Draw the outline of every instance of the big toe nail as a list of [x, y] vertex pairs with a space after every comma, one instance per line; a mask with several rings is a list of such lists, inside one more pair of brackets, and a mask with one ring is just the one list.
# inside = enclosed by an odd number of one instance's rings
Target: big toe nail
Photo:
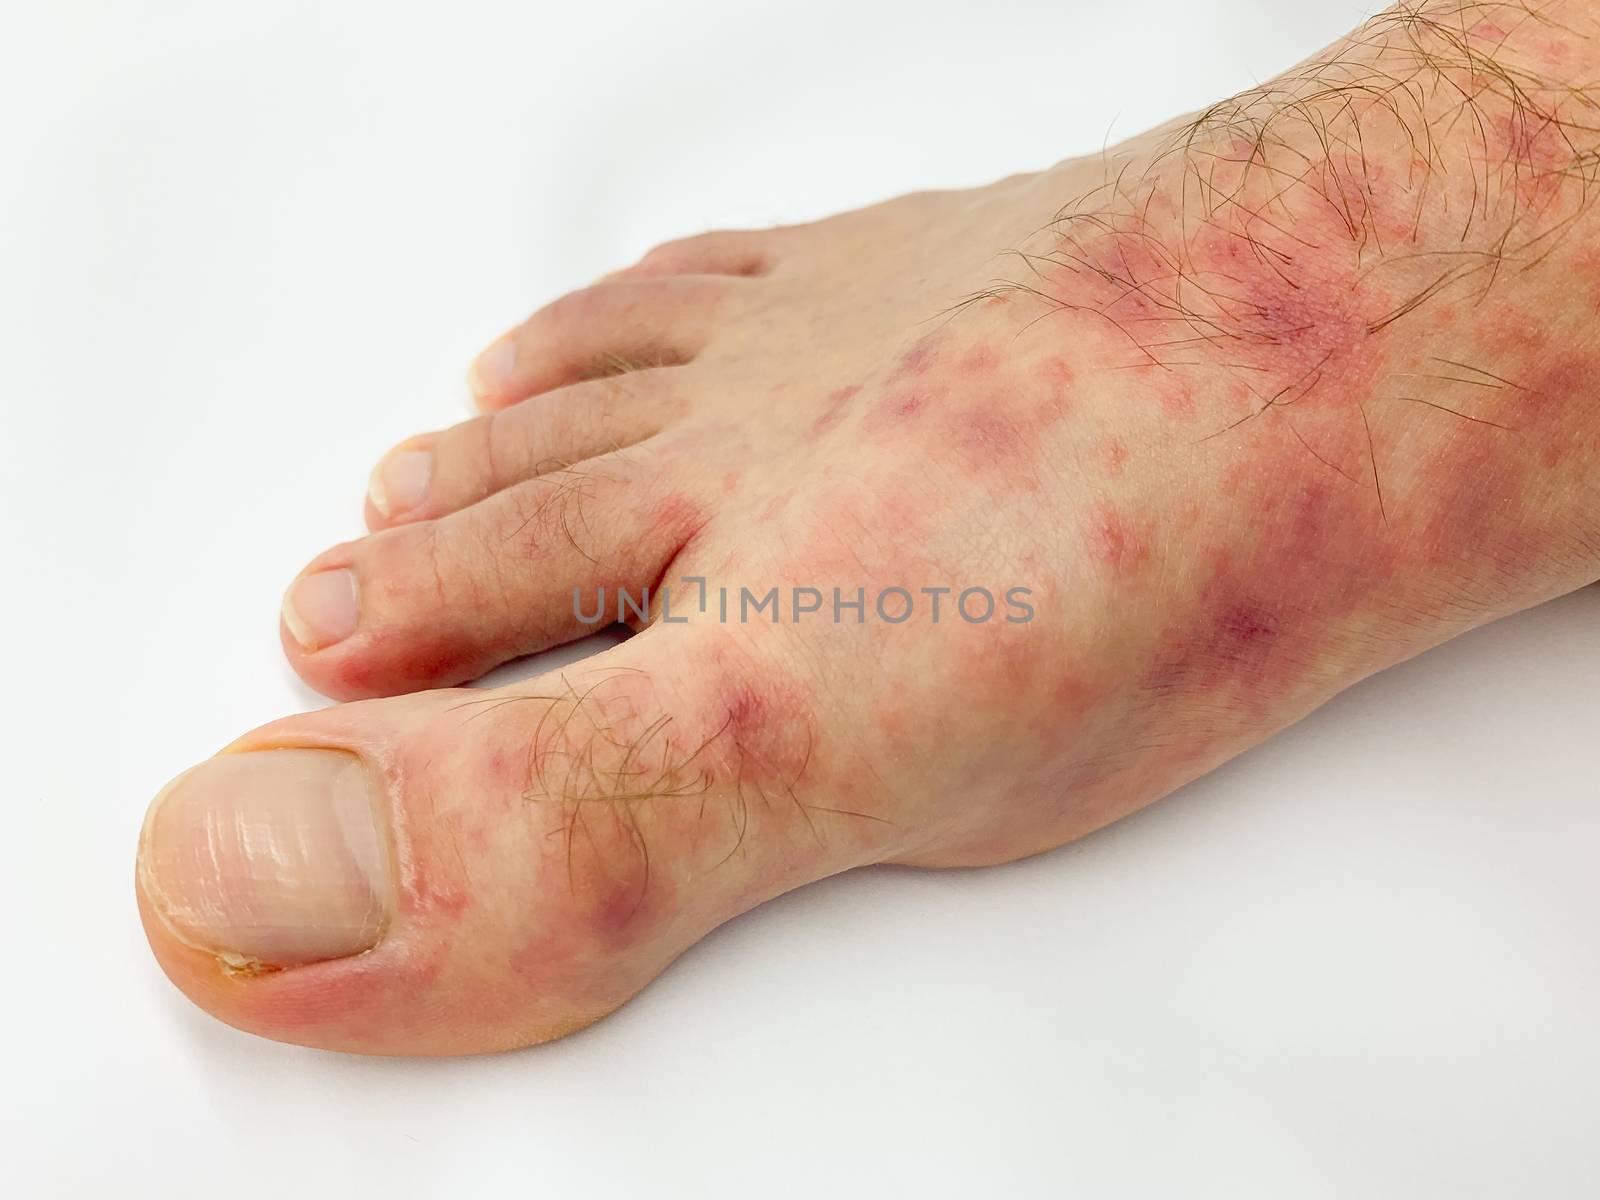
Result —
[[148, 902], [178, 939], [238, 967], [286, 967], [350, 956], [375, 946], [387, 923], [391, 889], [387, 841], [378, 828], [378, 792], [361, 760], [340, 750], [276, 749], [221, 755], [178, 777], [153, 802], [140, 840], [139, 877]]

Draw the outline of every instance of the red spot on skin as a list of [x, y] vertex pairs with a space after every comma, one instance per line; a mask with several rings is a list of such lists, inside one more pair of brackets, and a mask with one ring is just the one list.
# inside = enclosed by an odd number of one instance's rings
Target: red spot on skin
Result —
[[1196, 406], [1192, 386], [1185, 380], [1178, 378], [1169, 378], [1158, 385], [1156, 389], [1157, 398], [1167, 416], [1178, 421], [1190, 421], [1196, 416]]
[[925, 390], [895, 391], [884, 392], [862, 425], [865, 431], [876, 434], [900, 431], [908, 423], [919, 416], [928, 407], [929, 393]]
[[[1050, 444], [1049, 430], [1069, 414], [1074, 404], [1074, 366], [1064, 358], [1056, 357], [1014, 366], [1003, 361], [994, 346], [983, 341], [963, 351], [954, 362], [956, 375], [970, 377], [956, 384], [952, 393], [921, 380], [909, 386], [893, 386], [905, 372], [898, 370], [863, 422], [864, 431], [896, 437], [913, 421], [931, 429], [930, 448], [942, 456], [952, 453], [974, 473], [1004, 474], [1010, 487], [1035, 492], [1041, 486], [1030, 470], [1034, 461]], [[941, 420], [929, 427], [925, 418], [936, 412]], [[952, 399], [966, 402], [952, 411]]]
[[1510, 306], [1501, 306], [1485, 322], [1486, 328], [1481, 336], [1486, 350], [1496, 362], [1512, 361], [1529, 362], [1546, 360], [1549, 355], [1550, 335], [1540, 322], [1527, 319]]
[[427, 888], [416, 882], [412, 897], [415, 908], [435, 914], [435, 919], [441, 915], [451, 920], [459, 919], [472, 903], [472, 896], [465, 890], [451, 886]]
[[[712, 782], [738, 781], [752, 799], [769, 790], [775, 795], [800, 783], [821, 757], [824, 747], [817, 734], [814, 692], [799, 679], [759, 650], [716, 637], [699, 653], [700, 668], [675, 703], [673, 739], [682, 753], [696, 749], [694, 769], [705, 772]], [[763, 618], [747, 627], [753, 643], [778, 631]], [[792, 625], [792, 614], [780, 587], [781, 628]], [[802, 620], [821, 621], [827, 608]]]
[[1108, 506], [1101, 506], [1091, 515], [1086, 533], [1089, 549], [1094, 560], [1108, 567], [1114, 575], [1124, 576], [1132, 572], [1144, 562], [1148, 551], [1145, 541], [1120, 514]]
[[1075, 373], [1070, 363], [1059, 357], [1050, 357], [1041, 362], [1035, 372], [1042, 387], [1036, 415], [1040, 424], [1047, 425], [1065, 418], [1073, 408], [1073, 387], [1075, 380]]
[[999, 364], [999, 358], [993, 346], [986, 342], [979, 342], [968, 349], [958, 360], [958, 370], [967, 374], [979, 374], [993, 371]]
[[582, 831], [568, 843], [564, 831], [556, 830], [554, 857], [546, 864], [552, 884], [544, 889], [544, 908], [528, 939], [509, 954], [507, 963], [520, 987], [524, 1006], [529, 986], [541, 994], [563, 987], [594, 985], [587, 966], [599, 955], [629, 949], [652, 937], [675, 910], [675, 885], [670, 871], [653, 870], [644, 849], [651, 840], [673, 835], [662, 814], [598, 803], [583, 806]]
[[895, 367], [889, 376], [888, 382], [892, 384], [910, 378], [918, 378], [926, 374], [933, 364], [937, 356], [941, 335], [931, 334], [919, 340], [911, 349], [901, 356]]
[[[950, 673], [947, 686], [957, 689], [969, 705], [1012, 714], [1007, 731], [1021, 744], [1067, 745], [1109, 696], [1119, 692], [1123, 681], [1113, 676], [1098, 676], [1094, 662], [1063, 660], [1060, 649], [1042, 654], [1038, 629], [1030, 624], [1008, 624], [1002, 621], [979, 625], [954, 624], [943, 633], [954, 649], [945, 653]], [[1031, 600], [1040, 619], [1048, 620], [1051, 613], [1059, 611], [1060, 598], [1051, 587], [1034, 588]], [[926, 737], [927, 717], [921, 733]]]
[[722, 484], [724, 494], [730, 494], [737, 488], [742, 478], [742, 472], [735, 470], [724, 473]]
[[1571, 273], [1575, 279], [1588, 283], [1587, 298], [1591, 308], [1600, 312], [1600, 250], [1585, 248], [1574, 255], [1571, 264]]
[[1571, 270], [1573, 274], [1583, 278], [1594, 279], [1600, 276], [1600, 247], [1585, 246], [1574, 253], [1571, 259]]
[[629, 872], [614, 880], [608, 876], [594, 888], [588, 900], [585, 925], [598, 933], [603, 944], [614, 946], [628, 946], [637, 942], [645, 929], [659, 919], [663, 893], [658, 872], [655, 878], [646, 875], [642, 866], [637, 873]]
[[1569, 403], [1575, 399], [1591, 397], [1596, 393], [1595, 374], [1592, 364], [1566, 359], [1559, 359], [1546, 365], [1531, 390], [1534, 400], [1540, 407], [1547, 408]]
[[1057, 386], [1071, 385], [1076, 379], [1076, 373], [1071, 363], [1065, 357], [1053, 356], [1042, 361], [1039, 366], [1039, 375], [1047, 383]]
[[673, 492], [666, 495], [654, 505], [651, 511], [648, 536], [657, 537], [667, 535], [688, 537], [704, 520], [700, 506], [686, 494]]
[[913, 393], [901, 399], [892, 406], [894, 414], [902, 418], [909, 418], [920, 412], [926, 403], [925, 395]]
[[1254, 600], [1246, 600], [1234, 604], [1223, 610], [1216, 622], [1215, 633], [1220, 642], [1233, 647], [1244, 647], [1275, 638], [1279, 632], [1280, 618], [1264, 605]]
[[[1400, 543], [1386, 537], [1373, 492], [1323, 468], [1311, 472], [1303, 466], [1304, 452], [1286, 429], [1263, 425], [1243, 450], [1253, 467], [1231, 471], [1234, 493], [1222, 511], [1223, 527], [1213, 532], [1203, 524], [1192, 536], [1220, 548], [1211, 552], [1195, 596], [1180, 605], [1184, 614], [1165, 630], [1143, 682], [1155, 694], [1202, 696], [1207, 704], [1226, 704], [1238, 722], [1261, 721], [1280, 707], [1335, 640], [1332, 630], [1358, 608], [1360, 597], [1384, 587], [1400, 556]], [[1241, 543], [1238, 529], [1248, 529], [1251, 535]]]
[[1304, 643], [1303, 628], [1292, 627], [1285, 616], [1249, 590], [1246, 583], [1231, 572], [1225, 558], [1220, 560], [1208, 590], [1223, 592], [1238, 586], [1245, 591], [1220, 596], [1213, 604], [1202, 605], [1198, 615], [1170, 629], [1155, 660], [1145, 676], [1144, 686], [1157, 695], [1195, 694], [1229, 698], [1240, 714], [1268, 712], [1287, 690], [1298, 683], [1301, 666], [1292, 656], [1276, 662], [1273, 655], [1292, 628], [1296, 645]]
[[1512, 579], [1533, 573], [1551, 554], [1550, 547], [1573, 537], [1573, 518], [1549, 527], [1563, 511], [1539, 472], [1553, 468], [1568, 469], [1581, 463], [1584, 443], [1593, 444], [1592, 416], [1600, 391], [1592, 361], [1551, 352], [1543, 335], [1528, 329], [1525, 336], [1539, 348], [1531, 362], [1541, 363], [1516, 388], [1500, 393], [1501, 405], [1495, 412], [1514, 432], [1477, 428], [1458, 430], [1456, 437], [1442, 443], [1424, 464], [1427, 502], [1419, 540], [1435, 565], [1451, 567], [1468, 554], [1482, 557]]
[[1117, 476], [1121, 474], [1125, 465], [1129, 461], [1130, 453], [1125, 444], [1119, 439], [1113, 437], [1106, 440], [1100, 448], [1100, 459], [1108, 475]]
[[1029, 447], [1016, 424], [992, 409], [985, 408], [956, 413], [947, 423], [947, 432], [950, 445], [964, 464], [976, 471], [1015, 471], [1024, 460]]
[[1223, 473], [1219, 488], [1220, 493], [1226, 497], [1235, 497], [1239, 492], [1241, 487], [1251, 476], [1255, 470], [1254, 464], [1246, 461], [1239, 461], [1229, 466]]
[[724, 701], [725, 720], [723, 729], [739, 745], [757, 744], [765, 735], [765, 727], [768, 717], [768, 707], [765, 701], [748, 683], [739, 682], [734, 684]]
[[861, 392], [858, 384], [838, 389], [831, 393], [822, 411], [813, 422], [807, 434], [808, 440], [815, 441], [839, 423], [851, 402]]
[[1050, 716], [1056, 721], [1075, 725], [1084, 719], [1102, 697], [1100, 689], [1080, 677], [1068, 675], [1058, 680], [1050, 690]]
[[914, 458], [907, 464], [820, 488], [797, 523], [804, 535], [795, 543], [790, 543], [779, 581], [822, 589], [837, 584], [848, 589], [868, 584], [873, 579], [892, 580], [910, 586], [915, 572], [914, 551], [942, 521], [945, 503], [938, 492], [929, 491], [921, 466]]
[[894, 742], [903, 740], [912, 727], [903, 707], [890, 698], [880, 703], [875, 712], [875, 722], [882, 733]]
[[964, 623], [958, 616], [947, 615], [941, 627], [956, 645], [955, 658], [956, 679], [968, 704], [978, 700], [987, 705], [1010, 707], [1016, 695], [1032, 690], [1046, 666], [1039, 653], [1037, 640], [1029, 635], [1028, 625], [1007, 625], [1003, 620], [977, 624]]

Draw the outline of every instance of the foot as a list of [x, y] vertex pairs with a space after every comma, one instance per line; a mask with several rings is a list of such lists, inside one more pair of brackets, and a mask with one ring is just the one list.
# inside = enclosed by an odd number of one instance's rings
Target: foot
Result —
[[[1600, 403], [1590, 331], [1600, 300], [1596, 102], [1577, 87], [1600, 63], [1593, 4], [1407, 6], [1263, 88], [1097, 156], [968, 192], [915, 195], [808, 226], [682, 240], [540, 312], [483, 352], [472, 375], [483, 416], [397, 447], [372, 474], [366, 537], [315, 558], [286, 595], [282, 640], [302, 677], [346, 705], [269, 724], [178, 779], [153, 805], [140, 845], [138, 899], [157, 958], [189, 997], [230, 1024], [290, 1042], [382, 1053], [461, 1053], [559, 1037], [612, 1011], [715, 925], [788, 889], [861, 864], [968, 865], [1002, 862], [1066, 843], [1162, 796], [1296, 720], [1351, 683], [1472, 627], [1600, 578]], [[636, 636], [563, 672], [494, 691], [452, 689], [503, 661], [574, 639], [618, 618], [619, 589]]]

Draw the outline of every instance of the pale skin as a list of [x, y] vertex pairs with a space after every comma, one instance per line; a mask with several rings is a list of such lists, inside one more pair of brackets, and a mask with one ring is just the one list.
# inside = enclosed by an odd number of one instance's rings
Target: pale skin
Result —
[[[139, 849], [138, 900], [157, 959], [193, 1001], [232, 1025], [289, 1042], [368, 1053], [465, 1054], [534, 1044], [582, 1027], [623, 1004], [709, 929], [788, 889], [867, 863], [980, 866], [1060, 846], [1152, 802], [1285, 727], [1356, 681], [1467, 630], [1600, 579], [1600, 376], [1592, 331], [1600, 303], [1600, 110], [1585, 87], [1600, 74], [1600, 2], [1464, 3], [1405, 4], [1261, 89], [1107, 151], [973, 191], [914, 195], [808, 226], [687, 238], [538, 312], [484, 352], [471, 375], [483, 416], [396, 447], [374, 471], [366, 538], [321, 553], [289, 588], [284, 651], [308, 683], [345, 704], [259, 728], [181, 778], [154, 806]], [[458, 689], [489, 667], [590, 633], [573, 604], [619, 588], [671, 592], [674, 621], [635, 618], [636, 637], [561, 673], [491, 691]], [[902, 624], [848, 612], [726, 620], [697, 608], [691, 576], [718, 590], [953, 589], [936, 625], [925, 602]], [[1031, 621], [952, 617], [955, 592], [1028, 588]]]

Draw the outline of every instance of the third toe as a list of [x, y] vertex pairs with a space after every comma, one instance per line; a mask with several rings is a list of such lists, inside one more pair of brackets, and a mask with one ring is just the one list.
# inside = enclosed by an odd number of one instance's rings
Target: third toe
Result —
[[367, 519], [373, 529], [435, 518], [457, 511], [508, 487], [632, 446], [660, 431], [689, 406], [674, 369], [588, 381], [546, 393], [462, 423], [439, 433], [411, 439], [390, 450], [369, 477]]

